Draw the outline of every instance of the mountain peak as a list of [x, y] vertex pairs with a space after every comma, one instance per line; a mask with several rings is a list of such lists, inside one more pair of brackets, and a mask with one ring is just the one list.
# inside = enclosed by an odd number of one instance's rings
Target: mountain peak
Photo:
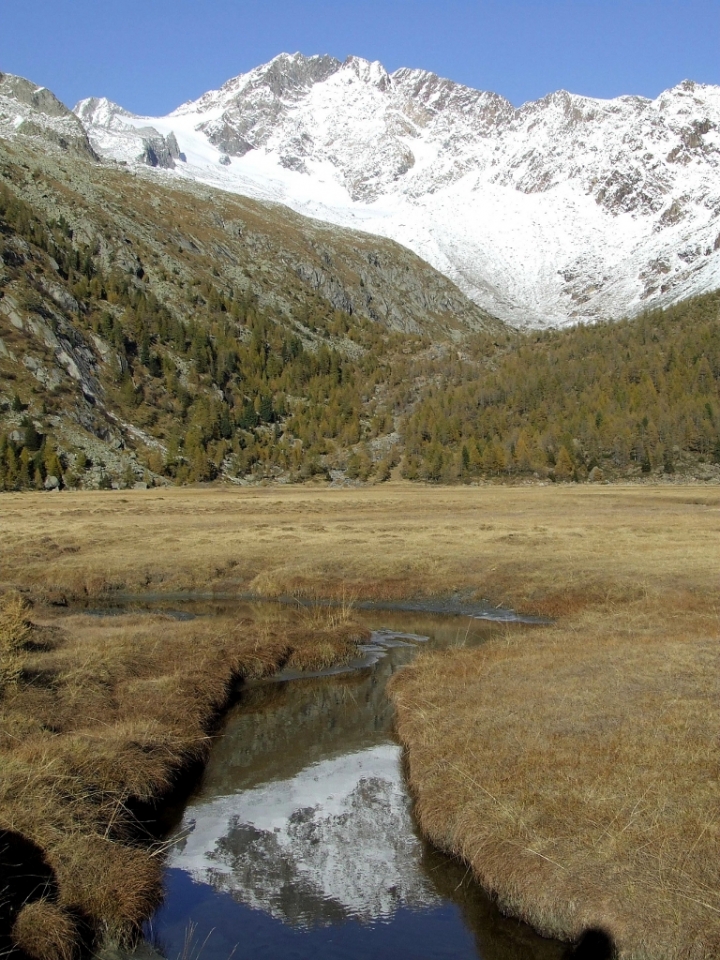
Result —
[[256, 69], [246, 76], [251, 77], [255, 75], [259, 81], [263, 83], [277, 96], [283, 96], [289, 92], [300, 91], [326, 79], [340, 68], [340, 61], [330, 56], [317, 55], [309, 57], [297, 52], [293, 54], [280, 54], [267, 64]]
[[387, 89], [391, 82], [390, 76], [382, 64], [378, 61], [371, 61], [355, 56], [348, 56], [342, 65], [341, 70], [344, 72], [350, 72], [363, 82], [377, 87], [381, 90]]
[[[382, 64], [351, 55], [343, 63], [332, 57], [284, 53], [163, 118], [142, 118], [142, 124], [166, 138], [172, 131], [187, 161], [176, 172], [213, 185], [282, 203], [320, 219], [392, 237], [420, 254], [490, 313], [517, 324], [555, 325], [633, 312], [650, 305], [664, 304], [720, 285], [720, 89], [686, 81], [652, 101], [631, 95], [604, 101], [560, 90], [518, 109], [495, 93], [475, 90], [423, 70], [402, 68], [389, 75]], [[138, 158], [138, 121], [130, 119], [135, 139], [120, 129], [121, 116], [96, 105], [84, 120], [99, 151], [132, 163]]]
[[97, 160], [97, 156], [91, 146], [84, 128], [78, 119], [51, 91], [24, 78], [6, 73], [0, 73], [0, 136], [22, 136], [50, 143], [63, 150], [82, 154]]
[[17, 102], [49, 117], [68, 118], [71, 114], [67, 107], [49, 90], [45, 87], [39, 86], [22, 77], [5, 73], [0, 73], [0, 96]]
[[276, 99], [296, 99], [318, 82], [324, 81], [341, 67], [340, 61], [327, 55], [306, 56], [298, 52], [293, 54], [281, 53], [265, 64], [230, 79], [217, 90], [209, 91], [196, 100], [185, 102], [170, 115], [183, 115], [217, 113], [232, 106], [235, 101], [253, 92], [262, 90], [270, 93]]
[[133, 118], [136, 116], [116, 103], [106, 98], [91, 97], [80, 100], [73, 109], [73, 113], [84, 123], [102, 125], [110, 122], [114, 117]]

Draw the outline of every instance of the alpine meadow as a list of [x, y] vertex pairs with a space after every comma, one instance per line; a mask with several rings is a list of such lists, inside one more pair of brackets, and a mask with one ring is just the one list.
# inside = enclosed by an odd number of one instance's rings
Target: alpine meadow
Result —
[[284, 54], [162, 117], [139, 117], [105, 98], [84, 99], [71, 111], [43, 86], [0, 72], [0, 952], [20, 960], [188, 958], [417, 956], [535, 960], [603, 956], [627, 960], [712, 960], [720, 954], [720, 662], [720, 88], [686, 81], [653, 100], [633, 96], [604, 101], [561, 92], [521, 107], [420, 70], [393, 71], [361, 59]]

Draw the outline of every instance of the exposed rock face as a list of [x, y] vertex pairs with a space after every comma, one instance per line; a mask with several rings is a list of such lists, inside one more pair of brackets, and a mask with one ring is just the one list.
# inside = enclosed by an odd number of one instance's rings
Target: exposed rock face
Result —
[[165, 138], [151, 127], [139, 128], [138, 133], [142, 140], [143, 148], [136, 160], [152, 167], [161, 167], [165, 169], [175, 169], [175, 160], [184, 160], [184, 156], [180, 151], [176, 138], [172, 132]]
[[227, 122], [216, 124], [213, 128], [206, 128], [209, 141], [221, 151], [226, 156], [232, 156], [241, 157], [248, 153], [254, 147], [246, 140]]
[[[178, 160], [184, 163], [187, 157], [181, 150], [174, 132], [170, 130], [163, 134], [152, 125], [139, 121], [135, 116], [118, 105], [104, 98], [89, 98], [80, 102], [75, 109], [75, 113], [90, 130], [100, 126], [112, 132], [112, 138], [123, 143], [123, 152], [132, 155], [126, 158], [151, 167], [169, 170], [174, 169]], [[102, 139], [99, 144], [101, 153], [104, 149]]]
[[32, 108], [49, 117], [67, 118], [72, 116], [68, 108], [57, 99], [52, 92], [46, 88], [37, 86], [24, 78], [8, 74], [0, 74], [0, 95], [13, 99], [18, 103]]
[[[300, 102], [316, 82], [321, 82], [333, 74], [339, 63], [331, 57], [297, 58], [291, 61], [274, 60], [253, 74], [247, 85], [243, 84], [244, 76], [229, 81], [222, 89], [229, 105], [219, 118], [205, 121], [199, 127], [211, 143], [230, 156], [243, 156], [253, 148], [258, 139], [258, 125], [269, 135], [275, 124], [284, 112], [287, 103]], [[262, 105], [259, 114], [248, 115], [243, 109], [244, 95], [256, 95]], [[208, 109], [212, 109], [214, 97], [210, 93], [207, 97]]]
[[[44, 348], [46, 363], [40, 362], [28, 352], [22, 361], [40, 383], [51, 388], [63, 382], [61, 371], [77, 383], [83, 396], [92, 404], [103, 393], [98, 381], [98, 361], [87, 340], [62, 312], [53, 310], [47, 301], [39, 305], [31, 312], [22, 308], [11, 294], [7, 293], [0, 301], [0, 313], [19, 331], [23, 332], [28, 338]], [[53, 362], [50, 366], [46, 359], [51, 357]]]
[[116, 138], [122, 139], [125, 150], [134, 152], [133, 160], [148, 166], [174, 170], [176, 160], [185, 162], [186, 158], [179, 145], [176, 136], [172, 130], [163, 135], [153, 125], [136, 123], [137, 117], [106, 98], [89, 98], [80, 102], [75, 109], [75, 113], [82, 122], [90, 128], [100, 125], [112, 131]]
[[177, 140], [173, 132], [171, 132], [165, 139], [166, 146], [171, 159], [176, 160], [181, 160], [182, 162], [186, 162], [186, 157], [180, 150]]
[[[685, 82], [654, 100], [630, 96], [604, 101], [558, 92], [518, 109], [497, 94], [474, 90], [422, 70], [402, 69], [390, 74], [379, 64], [351, 57], [343, 63], [332, 58], [283, 55], [161, 118], [120, 118], [122, 114], [77, 108], [99, 152], [132, 161], [125, 139], [128, 126], [151, 125], [163, 135], [173, 130], [189, 159], [183, 175], [251, 196], [275, 200], [318, 218], [392, 237], [417, 252], [489, 311], [517, 323], [554, 324], [611, 316], [677, 300], [720, 285], [720, 258], [715, 244], [720, 232], [720, 88]], [[218, 163], [221, 155], [233, 157], [231, 165]]]
[[0, 136], [23, 136], [52, 143], [65, 150], [99, 160], [91, 146], [84, 128], [78, 118], [46, 88], [40, 87], [21, 77], [0, 73]]

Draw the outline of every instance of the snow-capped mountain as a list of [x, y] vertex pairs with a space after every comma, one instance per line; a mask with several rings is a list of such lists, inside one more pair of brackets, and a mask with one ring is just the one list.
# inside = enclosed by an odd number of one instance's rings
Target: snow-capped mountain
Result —
[[499, 95], [476, 91], [420, 70], [401, 69], [389, 75], [379, 63], [285, 54], [160, 118], [136, 117], [106, 100], [83, 100], [75, 109], [98, 153], [110, 158], [156, 166], [163, 175], [189, 177], [229, 190], [286, 204], [300, 213], [396, 239], [422, 256], [490, 312], [517, 324], [546, 325], [613, 316], [720, 287], [720, 88], [686, 82], [653, 100], [630, 96], [604, 101], [559, 92], [516, 109]]
[[21, 77], [0, 73], [0, 138], [7, 139], [17, 135], [52, 142], [71, 152], [98, 159], [91, 147], [84, 128], [76, 116], [45, 87], [40, 87]]

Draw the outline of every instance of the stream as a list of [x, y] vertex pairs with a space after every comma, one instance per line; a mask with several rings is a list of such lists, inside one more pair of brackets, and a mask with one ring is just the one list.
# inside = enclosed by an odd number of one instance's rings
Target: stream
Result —
[[502, 916], [460, 863], [433, 848], [419, 833], [404, 776], [402, 751], [393, 733], [393, 709], [385, 694], [387, 680], [425, 648], [439, 649], [478, 644], [507, 629], [531, 630], [499, 612], [500, 621], [408, 611], [376, 610], [359, 613], [374, 634], [353, 669], [313, 677], [286, 675], [244, 686], [237, 704], [227, 713], [203, 774], [190, 796], [168, 813], [168, 854], [164, 903], [146, 927], [146, 939], [169, 960], [357, 960], [369, 958], [400, 960], [559, 960], [564, 946], [538, 937], [527, 925]]

